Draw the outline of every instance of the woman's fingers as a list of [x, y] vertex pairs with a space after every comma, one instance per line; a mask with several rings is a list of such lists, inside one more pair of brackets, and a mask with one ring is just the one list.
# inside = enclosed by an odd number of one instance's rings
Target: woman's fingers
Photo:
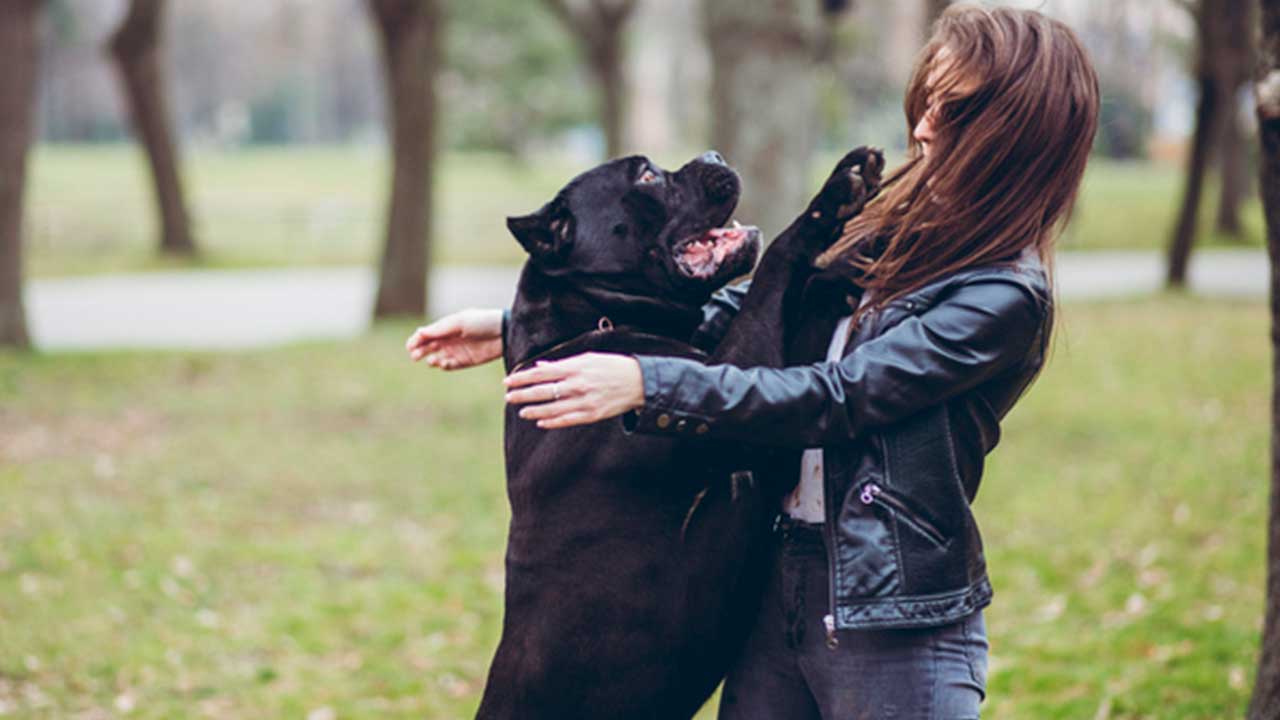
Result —
[[508, 376], [503, 380], [507, 388], [512, 388], [548, 382], [555, 382], [565, 379], [574, 372], [575, 366], [572, 360], [540, 363], [532, 367], [519, 371]]
[[555, 401], [577, 395], [558, 383], [542, 383], [536, 385], [523, 387], [518, 389], [508, 391], [504, 400], [509, 404], [520, 404]]
[[462, 328], [461, 321], [457, 314], [447, 316], [425, 326], [417, 328], [406, 341], [406, 350], [411, 350], [427, 342], [461, 334]]
[[447, 349], [448, 343], [440, 340], [432, 339], [426, 341], [410, 350], [411, 357], [416, 360], [429, 355], [435, 354]]
[[590, 407], [575, 398], [530, 405], [519, 410], [519, 417], [528, 420], [552, 420], [571, 413], [588, 411]]
[[448, 370], [455, 369], [463, 364], [457, 359], [442, 352], [437, 354], [431, 354], [426, 357], [426, 361], [428, 365], [441, 369]]
[[577, 412], [570, 412], [555, 418], [540, 420], [536, 423], [539, 428], [546, 429], [557, 429], [586, 424], [596, 422], [599, 418], [595, 417], [593, 413], [582, 411]]

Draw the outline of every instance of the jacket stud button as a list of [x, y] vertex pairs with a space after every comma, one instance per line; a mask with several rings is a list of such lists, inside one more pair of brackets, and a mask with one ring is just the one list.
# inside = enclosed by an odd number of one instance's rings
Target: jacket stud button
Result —
[[695, 432], [700, 435], [709, 432], [709, 425], [706, 423], [701, 423], [696, 427]]
[[677, 422], [676, 427], [676, 431], [683, 431], [687, 428], [688, 424], [687, 420], [682, 419]]
[[671, 423], [672, 418], [669, 414], [663, 413], [656, 418], [656, 426], [661, 429], [666, 429]]
[[915, 307], [915, 303], [912, 301], [908, 301], [905, 306], [907, 310], [913, 310]]

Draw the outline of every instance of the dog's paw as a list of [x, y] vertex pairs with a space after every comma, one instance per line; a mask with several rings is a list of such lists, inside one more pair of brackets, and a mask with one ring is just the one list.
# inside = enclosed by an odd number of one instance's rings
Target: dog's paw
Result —
[[839, 161], [810, 207], [811, 216], [815, 219], [825, 219], [843, 222], [860, 212], [868, 201], [879, 192], [884, 162], [883, 151], [877, 148], [860, 147], [849, 152]]

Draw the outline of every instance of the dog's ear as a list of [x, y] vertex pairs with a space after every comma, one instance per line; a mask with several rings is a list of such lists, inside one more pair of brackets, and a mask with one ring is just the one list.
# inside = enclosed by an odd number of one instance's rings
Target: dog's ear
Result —
[[558, 202], [553, 201], [532, 214], [507, 218], [508, 229], [531, 257], [543, 261], [562, 259], [567, 253], [572, 244], [574, 228], [572, 215]]

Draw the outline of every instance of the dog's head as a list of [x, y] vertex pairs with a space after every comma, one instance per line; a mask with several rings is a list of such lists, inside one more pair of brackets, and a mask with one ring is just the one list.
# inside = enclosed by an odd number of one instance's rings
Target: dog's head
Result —
[[715, 289], [751, 270], [760, 251], [760, 234], [757, 228], [728, 224], [741, 194], [738, 176], [717, 153], [707, 152], [674, 171], [664, 170], [644, 156], [632, 156], [608, 162], [576, 177], [538, 212], [508, 219], [508, 228], [529, 254], [532, 265], [547, 275], [573, 278], [577, 284], [635, 296], [657, 297], [683, 304], [702, 304]]

